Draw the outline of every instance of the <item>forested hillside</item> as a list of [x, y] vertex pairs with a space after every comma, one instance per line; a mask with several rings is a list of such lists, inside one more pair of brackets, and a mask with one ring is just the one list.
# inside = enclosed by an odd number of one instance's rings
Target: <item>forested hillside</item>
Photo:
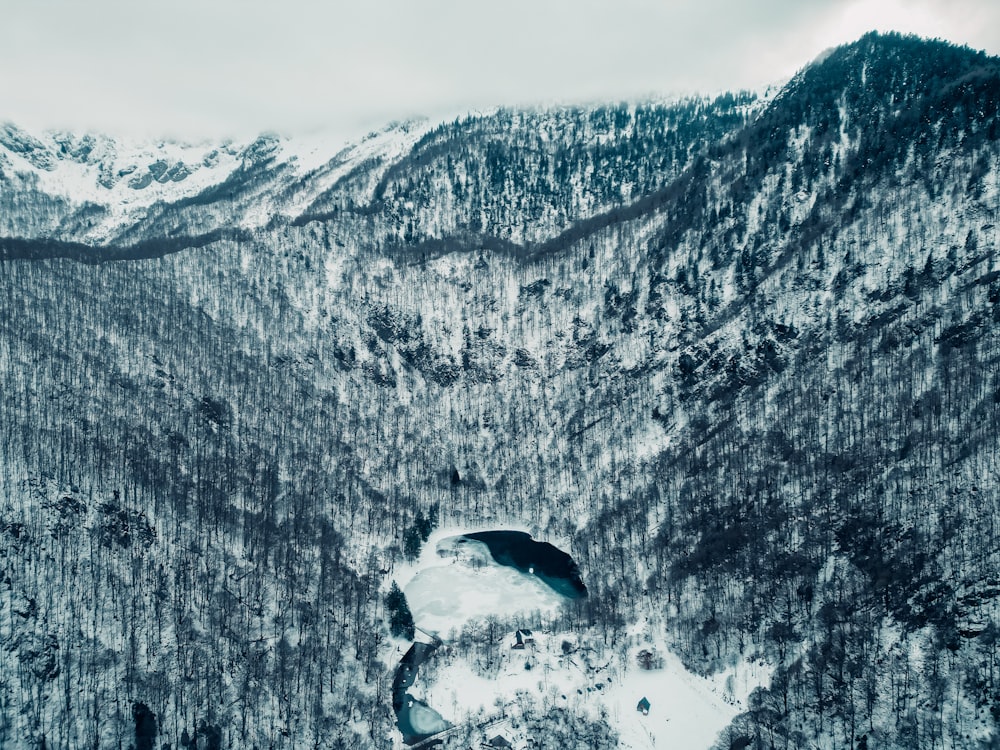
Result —
[[[434, 512], [445, 527], [524, 526], [573, 554], [590, 594], [539, 627], [573, 632], [596, 653], [611, 658], [663, 638], [693, 672], [712, 675], [752, 661], [771, 675], [718, 740], [718, 748], [982, 748], [1000, 744], [1000, 256], [1000, 59], [942, 42], [872, 33], [809, 64], [772, 98], [745, 93], [659, 104], [496, 112], [441, 125], [403, 123], [312, 163], [275, 138], [160, 155], [101, 141], [0, 130], [0, 747], [42, 748], [390, 747], [399, 744], [389, 695], [398, 651], [383, 599], [417, 529]], [[617, 740], [604, 714], [554, 705], [540, 692], [518, 709], [542, 746], [616, 747]], [[451, 648], [487, 677], [497, 666], [480, 652], [504, 622], [475, 625]], [[84, 198], [53, 185], [87, 185]]]

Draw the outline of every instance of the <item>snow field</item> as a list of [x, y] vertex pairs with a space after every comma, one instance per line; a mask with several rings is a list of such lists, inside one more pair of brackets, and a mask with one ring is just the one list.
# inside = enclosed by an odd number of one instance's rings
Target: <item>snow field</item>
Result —
[[[586, 637], [573, 632], [533, 632], [534, 641], [523, 650], [512, 649], [516, 635], [511, 631], [489, 646], [498, 665], [486, 676], [464, 659], [450, 654], [446, 645], [422, 669], [418, 682], [422, 698], [452, 724], [504, 717], [510, 721], [505, 736], [518, 748], [527, 741], [517, 719], [529, 708], [535, 715], [549, 707], [562, 707], [607, 721], [619, 735], [619, 747], [627, 749], [683, 748], [693, 750], [710, 747], [721, 732], [743, 708], [750, 691], [766, 679], [769, 670], [749, 663], [708, 679], [689, 672], [675, 655], [654, 646], [663, 661], [662, 667], [644, 671], [634, 659], [639, 648], [629, 650], [625, 661], [617, 650], [589, 644]], [[637, 703], [645, 696], [652, 704], [648, 716], [637, 711]], [[570, 646], [564, 653], [563, 642]]]

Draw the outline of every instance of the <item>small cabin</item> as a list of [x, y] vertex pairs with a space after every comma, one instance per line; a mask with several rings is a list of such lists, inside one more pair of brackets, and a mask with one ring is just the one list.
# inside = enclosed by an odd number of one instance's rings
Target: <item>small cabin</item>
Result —
[[511, 648], [518, 650], [523, 650], [527, 645], [536, 643], [531, 630], [525, 629], [518, 629], [515, 634], [515, 641]]
[[508, 748], [512, 748], [512, 744], [507, 739], [501, 735], [497, 735], [488, 741], [486, 747], [491, 748], [498, 748], [503, 749]]
[[650, 703], [646, 697], [644, 697], [637, 703], [637, 711], [645, 715], [649, 714], [650, 707]]

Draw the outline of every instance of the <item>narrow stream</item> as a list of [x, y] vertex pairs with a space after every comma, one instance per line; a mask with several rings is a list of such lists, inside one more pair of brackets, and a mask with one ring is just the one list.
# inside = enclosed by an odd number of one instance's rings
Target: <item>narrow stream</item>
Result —
[[397, 717], [397, 725], [403, 736], [404, 743], [412, 745], [448, 729], [451, 725], [425, 703], [413, 697], [408, 691], [416, 679], [419, 668], [438, 647], [439, 643], [429, 644], [415, 641], [400, 662], [395, 675], [392, 687], [393, 709]]

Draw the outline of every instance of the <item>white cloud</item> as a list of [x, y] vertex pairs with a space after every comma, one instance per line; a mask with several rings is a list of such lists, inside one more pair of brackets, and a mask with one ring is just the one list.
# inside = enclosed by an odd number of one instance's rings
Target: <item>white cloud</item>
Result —
[[112, 0], [91, 0], [87, 4], [37, 0], [7, 8], [0, 31], [1, 117], [32, 126], [88, 127], [114, 131], [248, 134], [265, 129], [293, 131], [325, 127], [358, 134], [387, 120], [418, 114], [436, 115], [502, 104], [625, 98], [750, 87], [787, 77], [827, 47], [853, 39], [872, 28], [899, 29], [1000, 51], [1000, 8], [991, 0], [760, 0], [751, 4], [740, 0], [509, 0], [505, 4], [462, 0], [373, 0], [363, 3], [245, 0], [175, 0], [170, 4]]
[[940, 38], [978, 48], [986, 48], [993, 53], [999, 52], [1000, 32], [1000, 8], [997, 4], [978, 0], [853, 0], [836, 4], [830, 9], [827, 20], [817, 31], [817, 39], [822, 39], [829, 45], [847, 42], [871, 30], [904, 32], [932, 38]]

